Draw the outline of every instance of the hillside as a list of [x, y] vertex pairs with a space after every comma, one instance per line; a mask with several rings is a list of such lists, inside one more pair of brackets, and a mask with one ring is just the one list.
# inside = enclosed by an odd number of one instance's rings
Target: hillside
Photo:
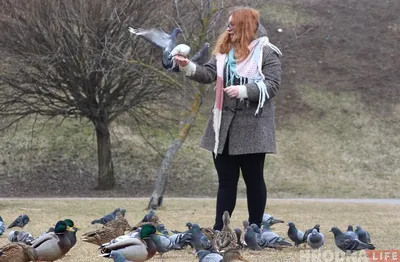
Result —
[[[262, 9], [262, 21], [268, 31], [270, 41], [278, 46], [283, 52], [282, 62], [284, 71], [279, 95], [275, 98], [278, 148], [278, 154], [267, 157], [265, 174], [269, 197], [288, 197], [399, 198], [400, 176], [400, 103], [400, 76], [397, 71], [400, 66], [400, 52], [397, 47], [400, 40], [400, 2], [363, 0], [328, 1], [312, 0], [280, 1], [269, 1]], [[33, 118], [19, 127], [2, 133], [0, 140], [0, 196], [148, 196], [152, 190], [154, 177], [160, 158], [124, 120], [115, 123], [113, 130], [113, 155], [118, 187], [113, 191], [94, 191], [97, 175], [96, 139], [91, 124], [69, 120], [60, 125], [56, 118], [43, 128]], [[173, 163], [166, 195], [171, 196], [215, 196], [217, 182], [210, 152], [197, 147], [214, 97], [210, 87], [208, 97], [186, 143]], [[163, 150], [172, 138], [162, 132], [148, 138]], [[241, 180], [240, 195], [246, 194]]]

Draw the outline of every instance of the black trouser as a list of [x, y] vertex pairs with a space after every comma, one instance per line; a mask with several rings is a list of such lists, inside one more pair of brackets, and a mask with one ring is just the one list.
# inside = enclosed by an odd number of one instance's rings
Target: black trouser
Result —
[[237, 155], [228, 155], [228, 140], [222, 154], [218, 154], [216, 158], [213, 156], [215, 167], [217, 171], [219, 183], [217, 199], [216, 214], [214, 230], [221, 230], [223, 226], [222, 217], [224, 211], [228, 211], [231, 216], [235, 207], [237, 194], [237, 188], [240, 172], [241, 169], [244, 181], [246, 185], [247, 199], [249, 217], [248, 220], [250, 224], [254, 223], [261, 227], [262, 219], [266, 204], [267, 192], [263, 171], [264, 167], [265, 153]]

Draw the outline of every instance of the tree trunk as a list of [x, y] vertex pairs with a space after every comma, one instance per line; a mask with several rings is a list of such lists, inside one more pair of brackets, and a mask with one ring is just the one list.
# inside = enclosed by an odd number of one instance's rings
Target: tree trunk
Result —
[[154, 188], [148, 204], [148, 209], [156, 209], [162, 206], [163, 201], [163, 197], [167, 183], [168, 179], [169, 169], [171, 165], [172, 161], [174, 157], [181, 147], [188, 135], [194, 121], [199, 111], [200, 107], [202, 103], [202, 95], [197, 92], [193, 100], [189, 116], [184, 119], [184, 123], [181, 127], [177, 138], [173, 140], [168, 148], [166, 153], [164, 157], [160, 168], [157, 173], [157, 178], [155, 182]]
[[113, 164], [112, 160], [110, 136], [109, 127], [106, 121], [97, 121], [94, 123], [96, 132], [97, 139], [98, 155], [98, 184], [97, 189], [111, 189], [114, 187], [115, 183]]

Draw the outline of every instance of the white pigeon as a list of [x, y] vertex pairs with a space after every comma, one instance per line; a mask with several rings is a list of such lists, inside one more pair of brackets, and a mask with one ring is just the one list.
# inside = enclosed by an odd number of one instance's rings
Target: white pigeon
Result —
[[176, 64], [175, 57], [176, 55], [180, 55], [186, 57], [188, 56], [191, 50], [191, 49], [188, 45], [184, 44], [179, 44], [172, 50], [170, 54], [170, 58], [172, 59], [173, 65], [172, 63], [172, 68], [175, 68]]

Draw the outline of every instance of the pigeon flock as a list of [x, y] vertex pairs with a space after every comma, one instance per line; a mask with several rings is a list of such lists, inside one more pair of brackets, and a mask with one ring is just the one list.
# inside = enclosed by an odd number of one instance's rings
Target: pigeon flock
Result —
[[[125, 219], [126, 209], [117, 208], [112, 212], [94, 220], [90, 224], [101, 224], [101, 228], [82, 234], [80, 241], [97, 246], [99, 250], [97, 255], [118, 262], [125, 262], [130, 261], [139, 262], [146, 261], [158, 254], [162, 257], [164, 253], [174, 250], [192, 249], [200, 262], [240, 261], [248, 261], [240, 254], [241, 250], [259, 251], [267, 248], [278, 251], [287, 248], [299, 248], [322, 249], [325, 243], [325, 236], [320, 230], [321, 226], [317, 224], [313, 227], [303, 231], [297, 228], [293, 222], [288, 222], [287, 238], [279, 235], [270, 228], [278, 224], [284, 224], [283, 220], [277, 219], [268, 214], [264, 214], [261, 228], [244, 220], [242, 228], [232, 228], [230, 224], [230, 215], [226, 210], [223, 215], [223, 228], [219, 231], [204, 227], [196, 223], [186, 222], [186, 231], [168, 230], [154, 210], [150, 210], [144, 217], [133, 226]], [[71, 219], [67, 219], [59, 221], [36, 238], [26, 231], [21, 230], [29, 223], [29, 216], [22, 214], [6, 228], [21, 227], [20, 231], [12, 230], [8, 233], [8, 239], [10, 243], [0, 248], [0, 262], [7, 261], [25, 262], [32, 261], [55, 261], [65, 256], [78, 241], [76, 234], [78, 227]], [[355, 231], [351, 224], [343, 233], [338, 227], [332, 227], [330, 231], [333, 235], [335, 244], [343, 252], [350, 254], [356, 251], [375, 248], [371, 243], [371, 239], [368, 232], [357, 225]], [[5, 233], [5, 224], [0, 215], [0, 235]]]

